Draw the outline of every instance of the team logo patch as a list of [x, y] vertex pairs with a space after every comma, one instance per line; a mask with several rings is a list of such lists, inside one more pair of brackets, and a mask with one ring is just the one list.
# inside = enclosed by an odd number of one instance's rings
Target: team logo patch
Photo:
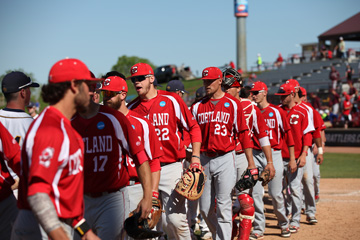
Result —
[[229, 107], [230, 105], [230, 103], [226, 102], [224, 105], [225, 107]]
[[138, 140], [136, 143], [136, 146], [140, 146], [141, 144], [140, 140], [139, 142]]
[[166, 105], [165, 101], [161, 101], [159, 105], [162, 107], [164, 107]]
[[136, 126], [132, 125], [132, 128], [135, 129], [135, 127]]
[[98, 122], [97, 124], [97, 128], [100, 130], [104, 129], [105, 125], [104, 122]]
[[273, 115], [273, 112], [270, 112], [269, 115], [269, 117], [273, 117], [274, 113]]
[[41, 154], [39, 158], [39, 161], [40, 165], [45, 166], [43, 167], [48, 168], [50, 166], [50, 162], [53, 157], [54, 153], [54, 148], [50, 147], [48, 147], [44, 149]]

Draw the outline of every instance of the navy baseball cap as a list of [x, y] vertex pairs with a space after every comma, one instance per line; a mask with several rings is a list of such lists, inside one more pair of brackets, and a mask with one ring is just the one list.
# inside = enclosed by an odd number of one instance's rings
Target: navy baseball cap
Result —
[[166, 87], [166, 91], [173, 92], [180, 91], [188, 93], [185, 89], [184, 86], [184, 84], [179, 80], [172, 80], [170, 81], [169, 81]]
[[153, 84], [155, 86], [162, 88], [162, 85], [159, 84], [156, 78], [157, 77], [153, 77], [155, 78]]
[[13, 72], [9, 73], [3, 78], [2, 83], [2, 91], [4, 94], [7, 93], [14, 93], [19, 91], [23, 88], [30, 87], [39, 87], [39, 83], [32, 82], [31, 78], [24, 74], [24, 73], [17, 71], [11, 71]]
[[205, 87], [203, 86], [201, 87], [200, 88], [196, 90], [196, 99], [202, 98], [202, 97], [206, 96], [206, 94]]

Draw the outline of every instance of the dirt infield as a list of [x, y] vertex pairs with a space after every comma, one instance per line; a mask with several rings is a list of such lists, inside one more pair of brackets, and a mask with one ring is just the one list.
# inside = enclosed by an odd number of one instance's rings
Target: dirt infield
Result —
[[[317, 206], [317, 212], [316, 216], [319, 222], [315, 225], [308, 225], [306, 222], [306, 216], [302, 214], [300, 228], [299, 232], [291, 235], [290, 239], [314, 239], [318, 240], [323, 239], [357, 239], [360, 235], [360, 229], [357, 224], [360, 222], [360, 179], [321, 179], [320, 188], [320, 200]], [[266, 222], [265, 239], [271, 240], [280, 239], [285, 239], [280, 237], [280, 230], [277, 226], [276, 218], [273, 212], [273, 208], [269, 200], [269, 196], [266, 194], [264, 199], [266, 211]]]
[[351, 153], [360, 154], [360, 147], [325, 147], [325, 152], [334, 153]]

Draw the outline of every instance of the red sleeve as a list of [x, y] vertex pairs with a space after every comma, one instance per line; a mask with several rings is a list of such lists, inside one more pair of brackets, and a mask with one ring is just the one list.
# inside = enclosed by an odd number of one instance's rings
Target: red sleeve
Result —
[[312, 136], [310, 131], [309, 133], [305, 134], [303, 138], [303, 146], [306, 146], [304, 145], [311, 147], [312, 145]]
[[1, 147], [1, 151], [4, 155], [4, 159], [8, 162], [9, 167], [19, 176], [20, 176], [20, 165], [21, 153], [19, 144], [16, 141], [4, 126], [0, 123], [0, 131], [1, 137], [0, 135], [2, 145]]
[[314, 119], [314, 123], [315, 131], [313, 133], [313, 138], [320, 138], [321, 136], [320, 132], [321, 130], [321, 117], [319, 113], [313, 108], [312, 107], [313, 111]]
[[240, 132], [238, 136], [239, 136], [240, 143], [241, 145], [241, 149], [243, 149], [243, 150], [247, 148], [253, 148], [253, 142], [250, 136], [249, 131], [250, 130], [246, 130], [241, 132]]
[[285, 137], [286, 143], [289, 148], [289, 146], [293, 146], [295, 145], [293, 137], [292, 132], [293, 131], [289, 130], [285, 132]]
[[152, 172], [156, 172], [161, 170], [160, 161], [160, 159], [159, 158], [155, 158], [151, 160], [150, 159], [149, 163], [151, 171]]
[[244, 114], [243, 107], [242, 109], [240, 102], [238, 105], [237, 117], [238, 115], [237, 122], [239, 134], [238, 132], [238, 138], [240, 142], [242, 149], [251, 148], [253, 147], [253, 143], [251, 137], [248, 126], [247, 126]]
[[138, 166], [149, 160], [144, 150], [142, 150], [137, 153], [136, 154], [134, 157], [134, 162], [136, 166]]

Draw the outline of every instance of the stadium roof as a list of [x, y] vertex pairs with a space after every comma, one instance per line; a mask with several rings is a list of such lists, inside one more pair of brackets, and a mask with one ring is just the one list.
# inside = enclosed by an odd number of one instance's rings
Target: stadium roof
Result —
[[360, 12], [344, 21], [332, 28], [318, 36], [319, 41], [320, 40], [327, 40], [338, 39], [341, 35], [345, 41], [360, 41]]

